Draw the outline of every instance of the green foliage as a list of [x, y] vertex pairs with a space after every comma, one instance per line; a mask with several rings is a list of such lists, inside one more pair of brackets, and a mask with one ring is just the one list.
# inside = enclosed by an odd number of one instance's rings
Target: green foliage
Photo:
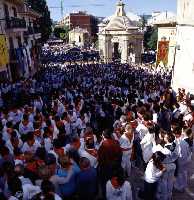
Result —
[[147, 49], [156, 50], [157, 48], [158, 32], [158, 31], [157, 27], [153, 26], [155, 27], [147, 27], [147, 29], [145, 33], [144, 34], [144, 48]]
[[38, 23], [40, 27], [40, 31], [42, 35], [42, 42], [46, 42], [49, 38], [50, 35], [52, 31], [51, 25], [52, 27], [52, 20], [51, 22], [50, 12], [48, 8], [46, 0], [27, 0], [27, 2], [31, 7], [33, 9], [41, 14], [42, 16], [38, 21]]
[[143, 31], [145, 27], [146, 27], [147, 21], [147, 20], [145, 15], [144, 14], [141, 18], [140, 22], [140, 26], [142, 29]]
[[69, 28], [66, 26], [56, 26], [54, 29], [54, 33], [55, 37], [62, 39], [67, 41], [68, 40]]

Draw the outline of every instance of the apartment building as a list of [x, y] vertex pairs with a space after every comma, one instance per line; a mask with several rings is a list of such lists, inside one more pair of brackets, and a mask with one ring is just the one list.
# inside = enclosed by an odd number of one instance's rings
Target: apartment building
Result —
[[59, 25], [63, 25], [67, 26], [72, 30], [78, 27], [87, 30], [89, 34], [92, 38], [97, 36], [98, 28], [98, 18], [92, 15], [88, 14], [87, 13], [82, 11], [77, 11], [79, 12], [69, 13], [69, 14], [64, 16], [64, 17], [59, 23]]
[[37, 69], [38, 64], [39, 48], [39, 42], [41, 38], [41, 34], [39, 28], [37, 19], [38, 20], [42, 15], [33, 10], [26, 4], [24, 0], [0, 0], [0, 33], [5, 39], [8, 55], [8, 62], [0, 63], [0, 80], [6, 79], [14, 81], [24, 77], [28, 77], [34, 73]]

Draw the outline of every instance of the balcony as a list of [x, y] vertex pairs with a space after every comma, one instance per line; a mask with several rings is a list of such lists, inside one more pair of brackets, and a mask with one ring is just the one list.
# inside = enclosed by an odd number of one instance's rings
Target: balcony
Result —
[[27, 31], [24, 32], [25, 37], [26, 36], [33, 35], [34, 34], [34, 30], [33, 27], [29, 26], [28, 28], [27, 26]]
[[17, 29], [15, 30], [20, 29], [26, 29], [26, 21], [23, 19], [18, 18], [14, 17], [10, 17], [12, 18], [7, 18], [6, 21], [6, 26], [7, 24], [6, 28], [9, 29]]
[[34, 26], [34, 29], [35, 39], [40, 39], [41, 37], [41, 32], [40, 27], [36, 26]]
[[40, 28], [35, 26], [33, 27], [29, 26], [27, 30], [27, 31], [24, 32], [24, 35], [27, 37], [31, 35], [32, 37], [33, 35], [35, 39], [40, 39], [41, 37], [41, 32]]

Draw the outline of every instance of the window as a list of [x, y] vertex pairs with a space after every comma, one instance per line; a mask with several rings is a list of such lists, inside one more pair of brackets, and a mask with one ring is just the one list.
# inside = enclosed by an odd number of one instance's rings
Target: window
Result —
[[15, 7], [12, 7], [13, 15], [15, 17], [17, 17], [17, 12]]
[[14, 49], [13, 38], [11, 37], [9, 37], [9, 47], [10, 49]]
[[19, 36], [17, 38], [19, 48], [20, 47], [22, 47], [21, 37]]
[[4, 8], [5, 18], [9, 18], [9, 12], [7, 4], [4, 4]]

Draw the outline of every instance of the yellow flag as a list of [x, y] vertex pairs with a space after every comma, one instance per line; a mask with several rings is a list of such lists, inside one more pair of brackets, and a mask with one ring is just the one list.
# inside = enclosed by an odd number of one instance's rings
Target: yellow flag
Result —
[[7, 46], [6, 39], [5, 35], [0, 35], [0, 67], [9, 63], [9, 57], [8, 50]]

